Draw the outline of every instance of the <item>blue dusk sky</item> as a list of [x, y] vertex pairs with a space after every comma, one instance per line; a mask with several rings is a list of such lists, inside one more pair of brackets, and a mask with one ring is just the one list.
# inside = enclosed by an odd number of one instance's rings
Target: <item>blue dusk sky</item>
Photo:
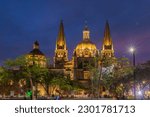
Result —
[[104, 32], [105, 23], [107, 19], [110, 25], [111, 35], [113, 40], [115, 52], [116, 57], [128, 57], [131, 61], [131, 55], [128, 50], [129, 46], [134, 46], [136, 49], [136, 59], [137, 63], [146, 62], [144, 61], [150, 60], [150, 0], [0, 0], [0, 65], [5, 60], [10, 58], [14, 58], [21, 55], [25, 54], [32, 50], [33, 41], [37, 40], [39, 41], [41, 50], [47, 57], [51, 57], [51, 61], [53, 59], [56, 40], [58, 33], [59, 23], [62, 18], [64, 25], [67, 44], [70, 60], [74, 49], [78, 43], [82, 40], [82, 31], [84, 27], [86, 20], [91, 33], [91, 41], [95, 43], [98, 49], [101, 49]]

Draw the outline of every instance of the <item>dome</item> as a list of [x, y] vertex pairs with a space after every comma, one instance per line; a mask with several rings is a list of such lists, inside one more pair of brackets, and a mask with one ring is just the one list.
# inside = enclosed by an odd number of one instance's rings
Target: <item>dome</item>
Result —
[[95, 50], [96, 49], [96, 45], [89, 40], [83, 40], [83, 41], [79, 43], [76, 47], [76, 50], [80, 49], [85, 50], [83, 49]]
[[89, 40], [84, 40], [77, 45], [75, 50], [76, 56], [81, 57], [94, 57], [96, 54], [97, 50], [96, 45]]
[[27, 56], [26, 56], [29, 63], [29, 65], [35, 65], [33, 64], [40, 65], [42, 67], [46, 67], [46, 58], [44, 54], [40, 51], [39, 47], [39, 43], [37, 41], [35, 42], [34, 42], [33, 46], [33, 50], [28, 53]]
[[33, 50], [29, 52], [29, 55], [40, 55], [44, 56], [44, 54], [40, 51], [39, 46], [39, 45], [38, 41], [35, 41], [33, 45]]
[[97, 49], [95, 44], [90, 41], [90, 32], [87, 26], [86, 25], [83, 31], [83, 39], [76, 47], [74, 51], [74, 55], [77, 57], [95, 57], [97, 54]]
[[28, 53], [31, 55], [40, 55], [44, 56], [44, 54], [38, 49], [34, 49]]

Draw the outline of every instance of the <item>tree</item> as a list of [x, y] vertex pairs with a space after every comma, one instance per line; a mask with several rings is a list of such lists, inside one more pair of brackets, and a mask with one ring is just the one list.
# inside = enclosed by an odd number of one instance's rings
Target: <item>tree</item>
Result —
[[58, 72], [56, 76], [56, 73], [51, 81], [51, 85], [53, 88], [53, 92], [55, 89], [55, 91], [61, 95], [62, 95], [62, 93], [69, 95], [67, 94], [69, 94], [72, 89], [73, 91], [73, 85], [71, 85], [72, 83], [69, 77], [67, 77], [63, 74], [59, 73]]
[[99, 69], [94, 67], [92, 67], [90, 68], [91, 76], [91, 86], [90, 91], [92, 95], [92, 97], [96, 97], [96, 95], [99, 95], [99, 85], [100, 81], [99, 83], [100, 75], [101, 75]]
[[[17, 57], [17, 58], [13, 60], [9, 60], [5, 61], [3, 66], [6, 75], [7, 72], [7, 79], [11, 80], [12, 81], [14, 85], [19, 87], [19, 81], [21, 84], [21, 81], [25, 81], [26, 83], [23, 85], [25, 90], [29, 89], [32, 91], [32, 99], [36, 98], [35, 97], [35, 93], [34, 95], [35, 91], [34, 88], [37, 83], [42, 76], [44, 75], [45, 71], [47, 71], [47, 69], [42, 67], [41, 66], [37, 64], [29, 65], [30, 60], [25, 58], [27, 57], [25, 56], [20, 56], [22, 57]], [[26, 85], [26, 89], [25, 87]], [[23, 91], [25, 92], [27, 91]], [[30, 84], [27, 84], [28, 83]]]
[[109, 59], [103, 59], [101, 67], [102, 67], [102, 81], [101, 79], [102, 85], [105, 89], [109, 91], [109, 94], [114, 95], [123, 95], [125, 90], [129, 85], [127, 87], [127, 84], [129, 84], [131, 80], [131, 76], [133, 69], [130, 65], [128, 61], [128, 59], [124, 58], [113, 59], [107, 58]]
[[54, 91], [56, 87], [55, 86], [54, 84], [57, 84], [60, 81], [55, 81], [55, 82], [53, 85], [54, 79], [56, 79], [60, 77], [60, 74], [54, 71], [52, 71], [46, 68], [46, 70], [45, 68], [43, 72], [42, 70], [42, 74], [38, 82], [42, 85], [48, 96], [50, 95], [49, 87], [52, 87], [52, 90], [53, 88], [52, 93], [53, 91], [53, 89]]
[[10, 90], [10, 80], [7, 78], [8, 74], [3, 67], [0, 67], [0, 90], [1, 88], [0, 92], [3, 98], [6, 94], [8, 94]]
[[[150, 61], [147, 61], [147, 62], [137, 65], [136, 70], [135, 68], [136, 78], [137, 90], [142, 92], [144, 94], [145, 91], [150, 91], [150, 76], [149, 78], [150, 74]], [[148, 96], [150, 96], [149, 94]]]

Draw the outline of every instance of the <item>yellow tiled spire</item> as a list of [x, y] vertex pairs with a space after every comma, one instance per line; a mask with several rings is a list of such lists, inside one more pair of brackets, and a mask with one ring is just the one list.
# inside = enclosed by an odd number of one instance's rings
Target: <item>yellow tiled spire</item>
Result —
[[114, 56], [114, 52], [112, 39], [110, 34], [110, 30], [108, 21], [106, 21], [104, 33], [104, 36], [102, 48], [102, 56], [106, 56], [110, 57]]
[[58, 36], [56, 44], [56, 49], [66, 49], [66, 41], [64, 31], [63, 21], [61, 19], [59, 30]]

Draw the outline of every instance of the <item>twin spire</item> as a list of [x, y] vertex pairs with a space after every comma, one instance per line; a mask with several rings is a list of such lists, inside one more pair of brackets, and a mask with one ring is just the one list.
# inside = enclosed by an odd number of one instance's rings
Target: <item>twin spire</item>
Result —
[[104, 45], [108, 45], [106, 46], [111, 45], [112, 45], [112, 39], [111, 38], [109, 25], [108, 21], [106, 21], [104, 33]]
[[[61, 19], [59, 30], [58, 36], [56, 44], [56, 49], [62, 48], [61, 49], [63, 48], [66, 49], [66, 41], [64, 31], [63, 21]], [[90, 38], [90, 32], [88, 27], [86, 23], [83, 31], [83, 40], [89, 40]]]
[[65, 63], [68, 61], [68, 51], [66, 45], [66, 41], [64, 31], [63, 21], [61, 19], [59, 30], [57, 39], [56, 44], [55, 54], [54, 59], [54, 67], [57, 68], [64, 68]]
[[101, 50], [102, 57], [113, 57], [114, 56], [114, 52], [112, 40], [110, 33], [110, 30], [108, 21], [106, 21], [104, 33], [104, 37], [103, 41], [102, 52]]
[[[106, 21], [104, 33], [104, 37], [103, 41], [102, 52], [101, 50], [102, 55], [114, 56], [114, 52], [112, 40], [110, 33], [110, 30], [108, 21]], [[67, 50], [66, 43], [66, 41], [64, 31], [64, 27], [63, 22], [61, 19], [59, 30], [58, 37], [56, 43], [56, 50], [61, 49]], [[85, 41], [90, 40], [90, 32], [86, 22], [84, 29], [83, 30], [83, 40]]]
[[56, 49], [67, 49], [66, 46], [66, 41], [64, 31], [63, 21], [61, 20], [59, 28], [58, 36], [56, 44]]

